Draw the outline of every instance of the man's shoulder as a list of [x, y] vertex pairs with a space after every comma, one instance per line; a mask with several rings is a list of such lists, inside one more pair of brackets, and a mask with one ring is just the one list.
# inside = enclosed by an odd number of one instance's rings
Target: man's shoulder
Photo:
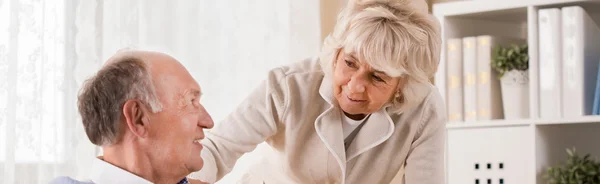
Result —
[[63, 176], [64, 177], [60, 177], [56, 178], [49, 183], [52, 184], [94, 184], [91, 182], [84, 182], [76, 180], [73, 179], [69, 177]]

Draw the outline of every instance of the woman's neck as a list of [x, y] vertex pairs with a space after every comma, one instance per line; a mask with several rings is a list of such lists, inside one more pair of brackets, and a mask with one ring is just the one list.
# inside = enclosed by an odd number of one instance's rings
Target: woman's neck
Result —
[[360, 120], [364, 119], [367, 115], [368, 114], [351, 114], [344, 112], [343, 112], [345, 116], [351, 119], [356, 120]]

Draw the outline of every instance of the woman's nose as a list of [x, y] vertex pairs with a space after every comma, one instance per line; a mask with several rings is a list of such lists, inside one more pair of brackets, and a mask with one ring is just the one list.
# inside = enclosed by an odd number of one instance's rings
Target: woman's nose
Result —
[[349, 89], [351, 93], [361, 93], [365, 91], [365, 79], [362, 78], [365, 78], [360, 76], [362, 75], [354, 75], [350, 80], [348, 83], [348, 89]]

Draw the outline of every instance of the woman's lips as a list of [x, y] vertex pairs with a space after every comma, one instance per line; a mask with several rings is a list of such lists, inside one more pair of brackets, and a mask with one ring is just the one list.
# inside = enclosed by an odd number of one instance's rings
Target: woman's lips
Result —
[[367, 101], [365, 100], [364, 100], [352, 98], [346, 95], [346, 96], [349, 101], [357, 103], [362, 103]]

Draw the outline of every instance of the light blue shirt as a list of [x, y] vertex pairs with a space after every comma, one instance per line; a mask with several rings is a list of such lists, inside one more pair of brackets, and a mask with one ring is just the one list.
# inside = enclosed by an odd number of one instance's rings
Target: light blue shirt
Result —
[[[59, 177], [50, 182], [50, 184], [113, 184], [153, 184], [149, 181], [134, 174], [113, 165], [102, 160], [101, 156], [100, 158], [95, 159], [93, 163], [91, 176], [90, 180], [85, 181], [81, 181], [75, 180], [69, 177]], [[176, 184], [189, 184], [186, 177]]]
[[83, 182], [72, 179], [73, 178], [62, 176], [64, 177], [59, 177], [50, 182], [50, 184], [94, 184], [91, 182]]

